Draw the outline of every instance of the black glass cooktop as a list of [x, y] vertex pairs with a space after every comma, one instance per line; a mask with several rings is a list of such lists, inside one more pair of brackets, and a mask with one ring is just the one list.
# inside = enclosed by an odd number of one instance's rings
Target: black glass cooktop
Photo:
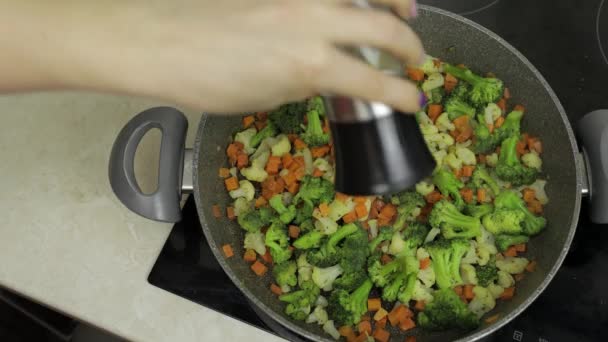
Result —
[[[608, 108], [608, 0], [535, 0], [422, 0], [419, 2], [461, 14], [499, 34], [527, 57], [545, 77], [560, 99], [572, 123], [586, 113], [596, 109]], [[489, 337], [486, 341], [604, 341], [608, 334], [604, 330], [608, 325], [608, 275], [605, 270], [608, 264], [608, 226], [591, 224], [586, 217], [587, 205], [583, 204], [580, 222], [573, 244], [563, 266], [543, 294], [523, 313], [510, 323]], [[185, 220], [175, 225], [148, 279], [150, 283], [185, 298], [291, 340], [299, 338], [289, 334], [254, 309], [224, 273], [209, 248], [200, 228], [193, 198], [189, 198], [183, 210]]]

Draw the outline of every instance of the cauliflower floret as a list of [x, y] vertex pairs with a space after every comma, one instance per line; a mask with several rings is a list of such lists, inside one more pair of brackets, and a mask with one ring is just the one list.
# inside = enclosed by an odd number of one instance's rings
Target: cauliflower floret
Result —
[[430, 255], [426, 249], [422, 247], [419, 247], [416, 252], [416, 256], [418, 260], [422, 260], [430, 257]]
[[248, 180], [243, 180], [239, 181], [239, 188], [236, 189], [229, 192], [230, 197], [234, 199], [243, 197], [249, 201], [253, 200], [255, 196], [255, 189], [252, 183]]
[[424, 92], [428, 92], [436, 88], [442, 87], [444, 84], [444, 78], [442, 74], [438, 72], [434, 72], [436, 73], [431, 73], [423, 83], [421, 87], [423, 91]]
[[320, 306], [317, 306], [310, 315], [306, 318], [306, 323], [317, 323], [321, 325], [325, 324], [328, 320], [328, 314], [324, 308]]
[[502, 114], [502, 111], [500, 107], [494, 103], [489, 103], [484, 110], [484, 119], [485, 123], [489, 125], [494, 123]]
[[540, 157], [537, 152], [533, 151], [522, 155], [521, 159], [524, 165], [528, 167], [536, 169], [540, 171], [542, 167], [542, 160]]
[[442, 150], [438, 151], [432, 152], [432, 154], [435, 160], [437, 165], [436, 168], [438, 169], [442, 167], [444, 163], [444, 159], [447, 155], [447, 153], [445, 150]]
[[[241, 169], [241, 173], [246, 179], [251, 181], [262, 182], [268, 177], [268, 173], [265, 170], [265, 166], [270, 156], [270, 151], [265, 151], [260, 154], [251, 160], [251, 167]], [[258, 152], [256, 151], [254, 155]]]
[[412, 294], [412, 299], [417, 301], [420, 300], [424, 301], [425, 303], [429, 303], [433, 301], [433, 299], [432, 290], [428, 287], [424, 286], [420, 280], [416, 280]]
[[238, 142], [240, 142], [244, 145], [243, 149], [245, 153], [249, 155], [253, 153], [255, 150], [255, 148], [251, 146], [250, 142], [252, 138], [257, 132], [256, 128], [252, 127], [237, 133], [236, 134], [234, 140]]
[[259, 255], [263, 255], [266, 253], [265, 238], [264, 234], [260, 232], [246, 232], [244, 239], [244, 249], [252, 249], [256, 251]]
[[515, 283], [514, 277], [510, 274], [501, 270], [499, 270], [497, 274], [498, 276], [497, 283], [500, 287], [504, 288], [508, 288], [514, 285]]
[[437, 228], [433, 228], [431, 229], [430, 229], [425, 239], [424, 243], [428, 243], [433, 241], [441, 232], [441, 230]]
[[474, 296], [473, 300], [469, 303], [468, 307], [470, 311], [474, 313], [479, 317], [490, 311], [495, 307], [496, 303], [494, 298], [488, 289], [480, 286], [475, 286], [473, 289]]
[[274, 143], [270, 146], [273, 157], [274, 156], [282, 157], [285, 154], [290, 152], [291, 148], [291, 144], [286, 134], [279, 134], [275, 139]]
[[336, 278], [340, 276], [343, 272], [343, 270], [339, 264], [329, 267], [325, 268], [313, 267], [312, 276], [312, 280], [317, 286], [325, 291], [331, 291], [333, 287], [332, 286]]
[[334, 221], [327, 217], [320, 217], [315, 221], [314, 225], [317, 230], [326, 235], [330, 235], [336, 232], [338, 228], [338, 224]]
[[470, 284], [477, 285], [478, 283], [478, 279], [476, 273], [475, 267], [469, 264], [464, 263], [460, 265], [460, 274], [464, 284]]
[[436, 134], [439, 132], [437, 127], [431, 123], [429, 124], [420, 124], [420, 128], [423, 135], [425, 139], [430, 135]]
[[477, 162], [476, 159], [475, 153], [471, 150], [465, 147], [457, 146], [455, 150], [455, 153], [457, 157], [461, 160], [464, 165], [476, 165]]
[[420, 68], [425, 74], [429, 75], [431, 74], [443, 72], [443, 65], [442, 63], [438, 63], [438, 60], [433, 57], [429, 55], [426, 55], [423, 63], [420, 67]]
[[490, 283], [487, 287], [488, 291], [490, 292], [494, 299], [498, 299], [502, 294], [504, 292], [504, 288], [502, 286], [492, 283]]
[[332, 337], [336, 340], [339, 340], [341, 335], [335, 327], [333, 320], [329, 320], [324, 324], [323, 325], [323, 331], [330, 335]]
[[496, 266], [499, 270], [513, 274], [518, 274], [524, 272], [525, 268], [529, 263], [528, 259], [521, 257], [506, 257], [501, 260], [496, 260]]
[[461, 169], [463, 165], [463, 161], [457, 157], [455, 153], [451, 152], [444, 158], [444, 162], [453, 169], [457, 170]]
[[351, 199], [353, 198], [349, 198], [344, 202], [336, 199], [329, 204], [329, 213], [327, 217], [334, 221], [337, 221], [345, 215], [352, 211], [355, 207], [355, 202]]
[[326, 159], [322, 158], [318, 158], [313, 161], [313, 166], [321, 171], [325, 172], [329, 171], [333, 169], [332, 167]]
[[432, 266], [430, 266], [424, 269], [421, 269], [418, 271], [417, 278], [423, 283], [425, 287], [431, 287], [435, 284], [436, 278], [436, 276], [434, 270]]
[[320, 295], [319, 295], [316, 300], [315, 305], [324, 308], [328, 306], [328, 302], [326, 298], [324, 296]]
[[389, 246], [388, 253], [392, 255], [396, 255], [400, 253], [405, 247], [405, 242], [401, 236], [400, 232], [395, 232], [393, 235]]
[[545, 180], [538, 179], [532, 184], [527, 186], [535, 191], [535, 195], [538, 200], [541, 204], [545, 205], [548, 203], [549, 199], [544, 188], [545, 188], [547, 181]]
[[477, 263], [477, 252], [476, 254], [477, 248], [477, 243], [471, 239], [470, 243], [470, 247], [466, 254], [463, 257], [461, 261], [462, 263], [473, 264]]
[[425, 181], [421, 181], [416, 184], [415, 188], [417, 192], [423, 196], [425, 196], [431, 193], [435, 189], [435, 185], [429, 182]]
[[455, 125], [453, 123], [449, 118], [448, 112], [444, 112], [436, 119], [435, 124], [440, 132], [447, 132], [451, 131], [455, 129]]
[[252, 209], [253, 209], [254, 203], [253, 201], [249, 201], [245, 198], [244, 197], [240, 197], [235, 200], [233, 204], [234, 209], [234, 213], [237, 217], [242, 213], [246, 212]]
[[476, 237], [477, 245], [477, 253], [478, 261], [477, 259], [478, 264], [482, 266], [487, 264], [489, 260], [491, 255], [496, 254], [498, 251], [495, 244], [494, 236], [486, 230], [482, 228], [480, 236]]
[[498, 162], [498, 155], [497, 153], [493, 153], [486, 156], [486, 164], [491, 167], [496, 167], [496, 166]]

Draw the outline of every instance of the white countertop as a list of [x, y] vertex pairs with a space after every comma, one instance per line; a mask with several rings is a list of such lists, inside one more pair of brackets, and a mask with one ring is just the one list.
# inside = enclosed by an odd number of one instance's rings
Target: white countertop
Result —
[[[139, 341], [211, 341], [215, 340], [280, 341], [277, 337], [150, 285], [146, 279], [173, 225], [153, 222], [133, 214], [116, 199], [109, 186], [107, 172], [110, 149], [118, 132], [131, 116], [158, 103], [147, 100], [81, 93], [55, 93], [0, 97], [1, 124], [0, 133], [0, 207], [0, 285], [81, 320], [130, 340]], [[141, 156], [137, 165], [156, 165], [157, 142], [152, 139], [137, 154]], [[189, 133], [187, 145], [191, 147], [200, 114], [189, 111]], [[149, 168], [142, 167], [142, 183], [150, 182]]]

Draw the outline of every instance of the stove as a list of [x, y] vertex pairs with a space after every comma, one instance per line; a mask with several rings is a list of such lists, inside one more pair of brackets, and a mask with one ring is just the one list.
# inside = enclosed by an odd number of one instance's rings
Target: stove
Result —
[[[524, 54], [540, 71], [555, 91], [573, 124], [583, 115], [595, 109], [608, 108], [606, 85], [608, 81], [608, 0], [567, 1], [561, 0], [419, 0], [420, 3], [437, 7], [463, 15], [495, 32]], [[569, 253], [562, 267], [545, 291], [530, 307], [509, 324], [484, 340], [489, 342], [500, 341], [548, 342], [553, 341], [605, 341], [604, 327], [608, 326], [608, 275], [602, 272], [608, 262], [608, 227], [590, 223], [587, 217], [587, 204], [583, 203], [578, 229]], [[183, 221], [175, 225], [148, 278], [150, 283], [177, 295], [292, 341], [303, 341], [288, 331], [257, 310], [233, 284], [216, 261], [203, 234], [199, 222], [193, 197], [190, 197], [183, 208]]]

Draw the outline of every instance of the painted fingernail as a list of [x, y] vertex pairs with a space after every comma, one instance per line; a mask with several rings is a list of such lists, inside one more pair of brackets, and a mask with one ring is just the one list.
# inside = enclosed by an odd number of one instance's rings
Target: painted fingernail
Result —
[[413, 0], [410, 10], [410, 17], [413, 18], [417, 17], [418, 15], [418, 10], [417, 1], [415, 0]]
[[420, 92], [419, 95], [419, 104], [421, 108], [425, 107], [427, 103], [427, 99], [424, 93]]

